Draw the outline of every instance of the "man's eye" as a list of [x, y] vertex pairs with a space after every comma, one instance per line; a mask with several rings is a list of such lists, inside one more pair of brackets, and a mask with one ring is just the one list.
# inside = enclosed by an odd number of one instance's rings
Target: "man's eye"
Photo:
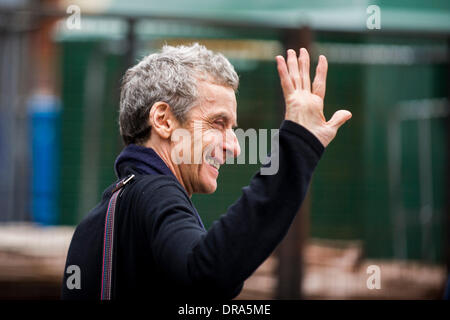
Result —
[[225, 123], [221, 120], [215, 120], [217, 121], [213, 122], [221, 127], [225, 127]]

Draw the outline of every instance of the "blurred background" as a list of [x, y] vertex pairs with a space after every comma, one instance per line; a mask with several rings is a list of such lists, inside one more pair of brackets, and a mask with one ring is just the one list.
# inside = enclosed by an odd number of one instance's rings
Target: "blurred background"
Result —
[[[449, 84], [450, 2], [409, 0], [388, 1], [300, 0], [213, 0], [119, 1], [0, 0], [0, 299], [53, 299], [59, 297], [66, 253], [75, 226], [99, 200], [103, 190], [115, 181], [113, 163], [123, 146], [118, 130], [118, 108], [121, 78], [127, 68], [166, 43], [171, 45], [198, 42], [215, 51], [222, 52], [234, 65], [241, 79], [238, 95], [238, 119], [241, 128], [278, 128], [283, 116], [283, 103], [274, 57], [289, 48], [306, 47], [311, 51], [313, 73], [319, 54], [326, 55], [329, 62], [325, 114], [328, 119], [337, 109], [345, 108], [353, 112], [353, 118], [340, 130], [337, 138], [327, 149], [314, 175], [308, 195], [285, 240], [247, 282], [238, 299], [441, 299], [450, 268], [450, 177], [449, 162], [450, 140]], [[259, 165], [229, 165], [222, 168], [217, 191], [211, 195], [194, 195], [193, 200], [208, 228], [234, 202]], [[381, 288], [372, 289], [371, 267], [378, 266]]]

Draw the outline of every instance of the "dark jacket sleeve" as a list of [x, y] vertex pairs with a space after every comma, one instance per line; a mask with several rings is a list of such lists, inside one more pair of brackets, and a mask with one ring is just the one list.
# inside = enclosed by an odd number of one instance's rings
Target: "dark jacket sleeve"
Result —
[[[315, 136], [301, 126], [290, 121], [283, 121], [279, 134], [279, 147], [277, 151], [279, 158], [279, 171], [273, 175], [261, 175], [259, 171], [252, 179], [249, 186], [243, 188], [241, 197], [213, 224], [208, 232], [201, 227], [182, 191], [175, 192], [173, 185], [167, 183], [154, 190], [151, 197], [140, 197], [150, 202], [142, 205], [153, 208], [145, 216], [145, 226], [154, 259], [161, 269], [177, 282], [188, 288], [194, 288], [210, 297], [232, 298], [239, 293], [243, 283], [272, 252], [286, 234], [291, 223], [299, 209], [307, 191], [313, 171], [325, 149]], [[277, 156], [272, 149], [272, 157]]]

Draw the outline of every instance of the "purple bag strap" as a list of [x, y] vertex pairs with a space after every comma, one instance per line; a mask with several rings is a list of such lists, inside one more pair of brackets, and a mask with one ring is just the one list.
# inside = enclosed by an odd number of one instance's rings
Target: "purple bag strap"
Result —
[[101, 291], [101, 300], [111, 300], [112, 278], [113, 257], [114, 241], [114, 222], [117, 199], [123, 189], [122, 188], [136, 176], [131, 175], [126, 178], [118, 182], [112, 191], [112, 195], [109, 201], [108, 208], [106, 213], [104, 230], [103, 251], [102, 268]]

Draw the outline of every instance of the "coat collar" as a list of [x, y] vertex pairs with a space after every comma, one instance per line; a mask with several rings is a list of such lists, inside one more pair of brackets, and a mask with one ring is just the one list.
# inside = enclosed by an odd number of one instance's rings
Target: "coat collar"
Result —
[[125, 167], [130, 166], [130, 165], [143, 174], [152, 174], [171, 175], [175, 177], [171, 170], [167, 166], [164, 162], [159, 156], [153, 149], [133, 144], [130, 144], [124, 148], [117, 158], [114, 167], [117, 178], [122, 178], [125, 174]]
[[[156, 174], [172, 176], [176, 179], [176, 177], [159, 156], [153, 149], [133, 144], [130, 144], [124, 148], [117, 158], [114, 167], [116, 176], [120, 179], [126, 176], [127, 167], [131, 167], [135, 170], [142, 174], [150, 175], [152, 174]], [[192, 202], [189, 200], [200, 224], [204, 230], [206, 230], [200, 216]]]

